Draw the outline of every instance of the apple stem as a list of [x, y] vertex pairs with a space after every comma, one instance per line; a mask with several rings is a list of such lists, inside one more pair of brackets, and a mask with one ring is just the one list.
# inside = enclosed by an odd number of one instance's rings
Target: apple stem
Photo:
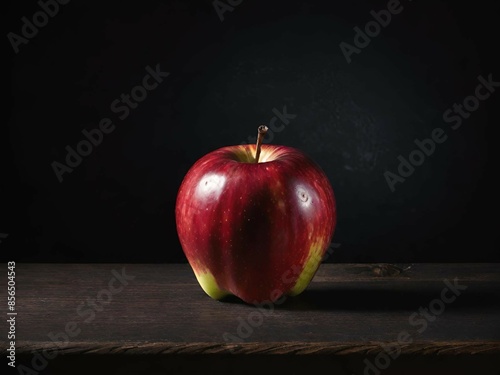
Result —
[[258, 128], [258, 135], [257, 139], [256, 148], [255, 163], [258, 163], [261, 151], [261, 147], [263, 140], [264, 137], [268, 130], [268, 127], [264, 125], [260, 125]]

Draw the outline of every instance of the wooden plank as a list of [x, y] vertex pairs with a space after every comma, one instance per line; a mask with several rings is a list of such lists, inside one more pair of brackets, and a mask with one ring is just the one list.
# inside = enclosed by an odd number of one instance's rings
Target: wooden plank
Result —
[[[232, 344], [209, 342], [181, 343], [173, 342], [119, 342], [115, 341], [109, 342], [96, 341], [91, 343], [87, 342], [70, 342], [68, 346], [58, 349], [59, 354], [73, 355], [77, 354], [106, 355], [110, 354], [117, 355], [152, 355], [193, 354], [197, 355], [220, 354], [283, 355], [291, 354], [298, 355], [375, 355], [381, 351], [381, 344], [388, 344], [380, 341], [363, 343], [359, 342], [336, 343], [332, 342], [253, 342], [238, 344]], [[462, 355], [495, 354], [500, 353], [500, 343], [495, 341], [487, 342], [477, 341], [469, 342], [421, 342], [399, 346], [402, 354], [411, 355]], [[49, 350], [55, 347], [52, 341], [44, 342], [23, 342], [21, 352], [30, 353], [36, 350]]]
[[[233, 299], [225, 302], [215, 301], [206, 296], [197, 283], [188, 265], [114, 264], [18, 264], [16, 268], [17, 296], [17, 353], [27, 353], [37, 349], [56, 347], [48, 335], [64, 332], [68, 323], [76, 333], [59, 352], [64, 353], [117, 353], [153, 354], [192, 353], [329, 354], [375, 353], [382, 350], [381, 344], [396, 341], [401, 332], [407, 332], [413, 343], [399, 346], [404, 354], [471, 354], [500, 352], [500, 264], [417, 264], [411, 265], [323, 264], [306, 292], [268, 310], [261, 310]], [[440, 297], [442, 290], [446, 288], [445, 279], [468, 287], [452, 302], [444, 304], [444, 311], [438, 315], [431, 314], [432, 321], [420, 318], [419, 324], [410, 321], [410, 317]], [[107, 301], [110, 280], [123, 272], [132, 278], [105, 304], [89, 305], [98, 295]]]

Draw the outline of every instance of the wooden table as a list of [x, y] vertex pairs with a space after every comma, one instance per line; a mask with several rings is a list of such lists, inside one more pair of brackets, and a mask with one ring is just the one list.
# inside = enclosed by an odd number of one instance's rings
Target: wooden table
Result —
[[[264, 308], [243, 304], [234, 298], [224, 302], [211, 300], [201, 289], [187, 264], [16, 264], [16, 362], [43, 374], [68, 374], [91, 373], [111, 367], [115, 374], [212, 373], [240, 373], [273, 372], [302, 373], [309, 370], [327, 369], [333, 374], [401, 374], [403, 367], [408, 374], [454, 373], [500, 374], [500, 264], [415, 264], [411, 265], [361, 264], [323, 264], [308, 289], [301, 296], [286, 299], [282, 304]], [[9, 348], [4, 339], [2, 349]], [[35, 352], [39, 362], [33, 361]]]

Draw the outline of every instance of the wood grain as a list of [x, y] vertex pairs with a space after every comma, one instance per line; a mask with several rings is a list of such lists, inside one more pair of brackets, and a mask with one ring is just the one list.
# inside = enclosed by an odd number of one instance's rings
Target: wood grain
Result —
[[[197, 283], [188, 265], [128, 264], [18, 264], [16, 268], [17, 297], [17, 350], [19, 354], [57, 347], [62, 354], [155, 354], [159, 355], [182, 354], [331, 354], [336, 355], [375, 354], [383, 350], [381, 345], [397, 341], [400, 332], [407, 332], [413, 342], [400, 345], [401, 353], [427, 355], [500, 354], [500, 264], [423, 264], [405, 265], [351, 264], [323, 264], [305, 293], [266, 310], [245, 304], [234, 298], [223, 302], [213, 300], [206, 296]], [[421, 325], [410, 324], [410, 316], [440, 297], [442, 290], [446, 288], [445, 279], [468, 287], [452, 302], [446, 303], [443, 311], [420, 332]], [[90, 308], [87, 301], [100, 296], [107, 301], [109, 283], [122, 269], [133, 278], [119, 292], [112, 294], [109, 303]], [[68, 324], [73, 326], [70, 331], [77, 332], [63, 348], [64, 340], [53, 342], [48, 335], [64, 332]], [[228, 333], [239, 342], [227, 340]]]

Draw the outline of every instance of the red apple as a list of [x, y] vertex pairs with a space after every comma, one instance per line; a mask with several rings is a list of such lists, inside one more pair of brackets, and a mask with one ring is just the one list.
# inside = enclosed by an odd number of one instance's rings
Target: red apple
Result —
[[314, 275], [331, 241], [336, 224], [336, 205], [333, 191], [325, 173], [308, 157], [302, 152], [290, 147], [271, 145], [261, 145], [263, 135], [268, 128], [260, 126], [258, 145], [242, 145], [225, 147], [211, 152], [197, 161], [188, 172], [179, 189], [176, 205], [176, 223], [180, 243], [202, 289], [212, 298], [220, 299], [229, 294], [235, 295], [248, 303], [274, 302], [284, 295], [297, 295], [305, 289]]

